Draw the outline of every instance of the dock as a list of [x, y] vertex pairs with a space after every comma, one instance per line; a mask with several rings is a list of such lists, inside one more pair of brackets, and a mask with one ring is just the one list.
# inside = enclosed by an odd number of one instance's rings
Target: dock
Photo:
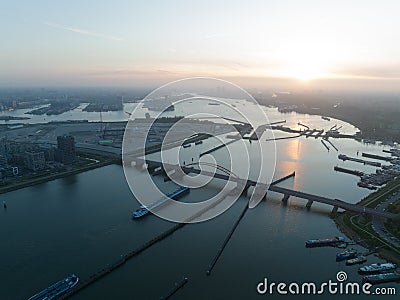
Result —
[[329, 146], [325, 143], [323, 139], [321, 139], [321, 143], [324, 145], [328, 152], [330, 151], [330, 150]]
[[387, 161], [391, 161], [392, 159], [392, 157], [382, 156], [373, 154], [365, 153], [363, 151], [362, 156], [364, 157], [371, 158], [379, 160]]
[[232, 143], [238, 141], [235, 139], [232, 140], [227, 142], [228, 143], [222, 144], [220, 145], [215, 147], [200, 154], [200, 157], [205, 156], [203, 155], [209, 154], [218, 150], [227, 146]]
[[317, 130], [317, 134], [314, 136], [315, 138], [316, 139], [321, 136], [324, 132], [324, 129], [320, 129], [322, 130]]
[[328, 139], [324, 139], [329, 143], [330, 143], [331, 146], [337, 151], [339, 151], [337, 147], [329, 140], [331, 139], [326, 138]]
[[303, 124], [299, 122], [298, 121], [298, 125], [303, 127], [307, 128], [308, 131], [310, 129], [309, 126]]
[[266, 139], [266, 141], [271, 141], [284, 140], [288, 139], [297, 138], [301, 136], [302, 135], [293, 135], [295, 136], [283, 137], [270, 139]]
[[337, 166], [335, 166], [334, 169], [336, 171], [349, 174], [355, 175], [360, 177], [364, 175], [364, 173], [360, 171], [348, 169]]
[[339, 153], [338, 158], [344, 161], [348, 160], [361, 163], [365, 165], [369, 165], [379, 167], [381, 167], [381, 163], [379, 162], [375, 162], [361, 159], [350, 157], [346, 155], [342, 154], [340, 154]]

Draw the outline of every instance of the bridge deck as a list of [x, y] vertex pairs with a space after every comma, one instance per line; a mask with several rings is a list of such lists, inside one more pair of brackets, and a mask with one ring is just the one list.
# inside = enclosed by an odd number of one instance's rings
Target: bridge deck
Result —
[[[398, 215], [388, 212], [382, 212], [375, 209], [355, 204], [353, 204], [337, 199], [333, 199], [321, 196], [303, 192], [277, 186], [276, 183], [278, 182], [273, 182], [269, 185], [268, 190], [286, 195], [326, 204], [343, 209], [347, 211], [372, 215], [389, 219], [396, 217]], [[240, 182], [246, 185], [247, 187], [252, 186], [262, 186], [263, 184], [252, 180], [248, 180], [237, 178], [223, 174], [205, 171], [202, 171], [193, 167], [189, 167], [181, 166], [180, 168], [187, 174], [192, 173], [199, 174], [201, 173], [207, 176], [211, 176], [218, 179], [234, 181], [235, 182]], [[160, 166], [164, 165], [161, 162], [146, 160], [146, 163], [150, 166]], [[176, 168], [180, 166], [163, 163], [167, 167]]]

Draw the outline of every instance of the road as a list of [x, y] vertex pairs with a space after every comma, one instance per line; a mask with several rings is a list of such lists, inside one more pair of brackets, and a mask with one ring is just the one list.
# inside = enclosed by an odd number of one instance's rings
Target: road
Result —
[[[396, 248], [400, 249], [400, 240], [395, 237], [385, 229], [384, 222], [385, 221], [381, 219], [374, 216], [373, 215], [372, 224], [372, 228], [381, 238], [395, 246]], [[400, 196], [400, 191], [398, 191], [393, 194], [390, 194], [386, 199], [386, 200], [377, 205], [376, 208], [379, 211], [384, 212], [391, 203], [399, 200]], [[388, 192], [391, 191], [400, 185], [400, 184], [395, 187], [389, 190]]]

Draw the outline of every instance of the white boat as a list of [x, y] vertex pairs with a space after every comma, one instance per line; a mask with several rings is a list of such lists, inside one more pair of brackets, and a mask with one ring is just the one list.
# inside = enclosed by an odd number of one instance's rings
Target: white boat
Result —
[[397, 265], [392, 263], [375, 263], [368, 266], [364, 266], [359, 268], [359, 273], [370, 274], [376, 273], [380, 273], [393, 270], [397, 268]]

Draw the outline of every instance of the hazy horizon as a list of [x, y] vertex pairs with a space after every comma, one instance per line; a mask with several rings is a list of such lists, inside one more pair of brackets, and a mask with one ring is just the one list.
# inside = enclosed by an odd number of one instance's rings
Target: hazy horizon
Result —
[[200, 3], [167, 1], [119, 1], [115, 3], [100, 1], [82, 3], [77, 1], [60, 2], [46, 1], [5, 1], [0, 14], [0, 26], [4, 42], [0, 59], [0, 87], [97, 87], [101, 86], [118, 87], [153, 88], [177, 79], [200, 76], [222, 78], [247, 88], [295, 90], [307, 89], [400, 92], [400, 44], [398, 37], [400, 2], [387, 0], [378, 3], [374, 1], [337, 1], [330, 3], [318, 1], [282, 1], [276, 2], [254, 1], [247, 3], [243, 1], [204, 1]]

